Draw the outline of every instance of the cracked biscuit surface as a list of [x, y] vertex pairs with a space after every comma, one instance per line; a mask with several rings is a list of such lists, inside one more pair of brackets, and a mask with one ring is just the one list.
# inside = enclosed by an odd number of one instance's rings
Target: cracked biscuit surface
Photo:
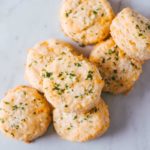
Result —
[[150, 20], [140, 14], [136, 12], [130, 8], [125, 8], [120, 12], [112, 22], [110, 29], [111, 30], [111, 34], [113, 38], [116, 43], [126, 54], [132, 58], [133, 58], [142, 62], [143, 61], [149, 59], [150, 59]]
[[90, 55], [90, 60], [95, 63], [96, 63], [98, 67], [102, 77], [104, 79], [105, 83], [105, 85], [103, 91], [108, 92], [115, 94], [124, 93], [129, 91], [133, 86], [138, 79], [142, 71], [142, 64], [139, 62], [133, 59], [128, 57], [115, 43], [112, 38], [98, 44], [95, 47]]
[[106, 38], [109, 34], [110, 30], [109, 30], [111, 22], [114, 17], [114, 13], [108, 1], [106, 0], [64, 0], [62, 5], [60, 14], [61, 24], [62, 29], [67, 36], [81, 44], [87, 45], [90, 44], [94, 44]]
[[97, 67], [82, 56], [76, 56], [72, 55], [68, 56], [69, 55], [63, 55], [65, 56], [60, 56], [55, 58], [55, 59], [46, 69], [43, 73], [44, 74], [43, 85], [44, 92], [47, 99], [54, 107], [61, 109], [68, 112], [86, 112], [96, 105], [98, 103], [98, 99], [100, 96], [104, 83], [98, 70]]
[[60, 40], [52, 39], [49, 40], [41, 42], [35, 46], [33, 48], [29, 49], [27, 57], [27, 61], [26, 65], [25, 76], [26, 78], [33, 87], [43, 92], [43, 78], [41, 75], [41, 73], [48, 64], [50, 64], [57, 55], [61, 55], [65, 53], [65, 54], [69, 55], [70, 53], [73, 49], [73, 47], [69, 44]]
[[0, 102], [0, 131], [6, 135], [6, 136], [14, 138], [18, 140], [21, 140], [25, 142], [30, 142], [43, 135], [47, 130], [52, 119], [51, 120], [51, 116], [52, 108], [51, 107], [44, 97], [36, 90], [32, 88], [24, 86], [19, 86], [15, 88], [10, 90], [6, 95]]
[[104, 101], [101, 99], [97, 105], [87, 113], [83, 114], [84, 113], [79, 114], [73, 113], [66, 113], [58, 109], [55, 109], [53, 112], [54, 127], [59, 136], [66, 140], [78, 142], [84, 142], [95, 138], [100, 136], [106, 132], [109, 127], [110, 121], [109, 117], [109, 113], [108, 108]]

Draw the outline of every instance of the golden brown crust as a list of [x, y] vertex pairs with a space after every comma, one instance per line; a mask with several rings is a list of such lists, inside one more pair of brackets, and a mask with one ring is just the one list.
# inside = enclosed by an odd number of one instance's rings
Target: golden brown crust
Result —
[[43, 80], [41, 76], [41, 73], [42, 71], [46, 66], [50, 64], [57, 55], [61, 55], [61, 53], [65, 53], [69, 55], [71, 51], [74, 53], [73, 51], [73, 47], [69, 44], [60, 40], [56, 39], [52, 39], [45, 41], [41, 42], [36, 45], [31, 49], [28, 52], [26, 67], [25, 74], [26, 79], [27, 79], [32, 86], [42, 92], [43, 92]]
[[61, 138], [71, 141], [80, 142], [84, 142], [93, 139], [102, 135], [106, 132], [109, 127], [110, 122], [109, 115], [108, 107], [103, 100], [100, 100], [98, 105], [88, 112], [89, 113], [83, 114], [84, 113], [79, 114], [73, 113], [65, 113], [58, 109], [55, 109], [53, 113], [54, 127], [56, 131]]
[[111, 38], [107, 40], [103, 42], [102, 42], [95, 46], [95, 47], [90, 55], [90, 60], [95, 63], [96, 63], [103, 78], [105, 82], [105, 85], [103, 91], [105, 92], [109, 92], [115, 94], [125, 93], [131, 89], [136, 81], [137, 81], [142, 71], [142, 64], [139, 62], [133, 59], [128, 57], [115, 43], [112, 38]]
[[62, 5], [61, 12], [61, 27], [65, 34], [75, 41], [76, 41], [82, 44], [86, 45], [90, 44], [94, 44], [106, 38], [109, 34], [109, 29], [111, 22], [114, 17], [114, 13], [108, 1], [106, 0], [91, 0], [93, 1], [87, 0], [86, 1], [80, 0], [65, 0]]
[[96, 98], [100, 97], [101, 91], [104, 85], [104, 83], [102, 79], [96, 66], [91, 63], [86, 59], [82, 56], [73, 55], [68, 57], [68, 55], [64, 55], [62, 56], [56, 57], [52, 64], [51, 64], [46, 68], [45, 73], [50, 75], [45, 77], [43, 81], [43, 87], [45, 95], [49, 102], [55, 107], [63, 110], [69, 112], [86, 112], [88, 111], [98, 103], [98, 99]]
[[0, 128], [1, 132], [10, 137], [26, 142], [30, 142], [41, 136], [46, 132], [51, 121], [51, 113], [52, 109], [48, 102], [45, 99], [41, 93], [40, 93], [36, 90], [30, 87], [24, 86], [17, 86], [17, 87], [10, 90], [8, 92], [4, 98], [0, 101]]
[[145, 60], [150, 59], [150, 20], [146, 18], [140, 14], [136, 12], [130, 8], [125, 8], [120, 12], [112, 22], [110, 29], [111, 29], [111, 34], [114, 40], [119, 47], [130, 57], [142, 62]]

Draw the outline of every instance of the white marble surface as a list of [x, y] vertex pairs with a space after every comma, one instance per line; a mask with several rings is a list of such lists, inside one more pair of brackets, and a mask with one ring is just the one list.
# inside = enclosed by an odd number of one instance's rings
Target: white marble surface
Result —
[[[146, 63], [143, 67], [143, 73], [140, 79], [137, 83], [134, 89], [126, 96], [118, 96], [104, 95], [105, 98], [110, 108], [111, 118], [111, 126], [108, 132], [102, 137], [96, 140], [81, 144], [77, 143], [72, 143], [62, 140], [56, 135], [51, 127], [46, 135], [38, 140], [30, 144], [26, 144], [7, 138], [0, 134], [0, 150], [59, 150], [57, 149], [66, 150], [138, 150], [150, 150], [150, 79], [149, 81], [150, 74], [150, 62], [146, 62]], [[69, 41], [63, 34], [60, 29], [59, 20], [58, 14], [61, 0], [0, 0], [0, 69], [1, 67], [0, 76], [0, 98], [3, 97], [4, 93], [10, 88], [15, 86], [19, 84], [25, 84], [24, 77], [24, 67], [26, 55], [27, 53], [26, 49], [32, 47], [36, 42], [53, 37], [63, 39]], [[116, 12], [120, 10], [124, 7], [129, 6], [133, 7], [144, 15], [150, 18], [150, 0], [110, 0]]]

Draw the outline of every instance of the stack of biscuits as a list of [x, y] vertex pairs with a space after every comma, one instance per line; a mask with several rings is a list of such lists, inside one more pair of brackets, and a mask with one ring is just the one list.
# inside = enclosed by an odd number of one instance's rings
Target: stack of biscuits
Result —
[[61, 22], [61, 27], [66, 36], [79, 43], [84, 46], [97, 44], [95, 45], [91, 53], [89, 59], [80, 54], [69, 44], [63, 41], [56, 39], [52, 39], [40, 42], [28, 51], [25, 73], [26, 78], [32, 87], [24, 86], [19, 86], [9, 91], [6, 95], [0, 102], [0, 131], [9, 136], [26, 142], [30, 142], [35, 139], [41, 136], [47, 131], [48, 127], [53, 119], [53, 124], [56, 131], [60, 137], [70, 141], [81, 142], [93, 139], [105, 133], [109, 127], [110, 121], [108, 108], [101, 96], [101, 92], [108, 92], [114, 94], [119, 94], [128, 92], [133, 86], [138, 79], [142, 71], [142, 65], [144, 61], [150, 59], [150, 20], [141, 15], [130, 8], [123, 9], [116, 17], [111, 6], [107, 0], [64, 0], [62, 4], [60, 16]]

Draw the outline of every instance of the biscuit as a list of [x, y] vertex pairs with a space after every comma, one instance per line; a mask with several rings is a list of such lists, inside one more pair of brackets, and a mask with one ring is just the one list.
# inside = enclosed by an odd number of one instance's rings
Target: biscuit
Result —
[[90, 55], [90, 60], [95, 63], [96, 63], [98, 67], [102, 77], [104, 79], [105, 83], [105, 85], [103, 91], [115, 94], [124, 93], [129, 91], [133, 86], [135, 82], [136, 81], [137, 81], [142, 71], [142, 64], [139, 62], [133, 59], [128, 57], [115, 43], [112, 38], [100, 43], [95, 47]]
[[58, 109], [55, 109], [53, 112], [53, 119], [54, 127], [59, 136], [64, 139], [71, 141], [80, 142], [84, 142], [95, 138], [100, 136], [106, 132], [109, 127], [110, 121], [109, 117], [109, 113], [107, 105], [105, 104], [103, 100], [100, 100], [98, 105], [92, 109], [88, 113], [84, 114], [84, 113], [79, 114], [75, 113], [67, 113], [62, 111]]
[[130, 8], [125, 8], [119, 13], [113, 21], [110, 28], [111, 30], [111, 34], [113, 38], [116, 43], [128, 56], [133, 58], [142, 62], [143, 61], [149, 59], [150, 59], [150, 20], [146, 18], [140, 14], [136, 12]]
[[92, 44], [94, 44], [104, 39], [109, 35], [110, 29], [110, 25], [114, 17], [114, 13], [108, 1], [106, 0], [64, 0], [62, 5], [60, 15], [62, 31], [69, 37], [75, 41], [85, 45]]
[[48, 102], [45, 99], [38, 91], [32, 88], [24, 86], [19, 86], [9, 91], [6, 95], [0, 102], [0, 131], [6, 135], [6, 136], [14, 138], [18, 140], [21, 140], [25, 142], [30, 142], [43, 135], [47, 130], [51, 121], [51, 113], [52, 109]]
[[48, 101], [55, 107], [63, 110], [69, 112], [86, 112], [95, 106], [98, 102], [99, 96], [100, 98], [101, 91], [104, 85], [104, 83], [101, 77], [97, 68], [94, 64], [91, 63], [82, 56], [77, 56], [73, 55], [71, 56], [65, 55], [67, 56], [62, 56], [56, 57], [54, 61], [49, 65], [43, 73], [43, 87], [44, 93]]
[[28, 51], [26, 67], [25, 74], [26, 79], [27, 79], [32, 86], [42, 92], [43, 92], [43, 81], [41, 75], [40, 77], [41, 72], [46, 66], [52, 62], [55, 57], [55, 56], [60, 55], [70, 54], [70, 50], [71, 52], [73, 50], [72, 46], [64, 42], [59, 40], [55, 40], [51, 39], [51, 40], [44, 41], [38, 44]]

